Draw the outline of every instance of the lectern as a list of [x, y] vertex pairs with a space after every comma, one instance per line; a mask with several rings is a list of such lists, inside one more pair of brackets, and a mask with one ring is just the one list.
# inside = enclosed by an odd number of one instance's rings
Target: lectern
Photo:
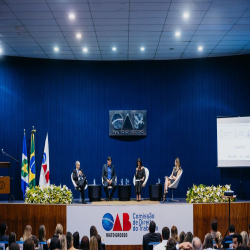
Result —
[[[4, 176], [6, 177], [0, 177], [0, 194], [10, 194], [10, 177], [8, 176]], [[10, 163], [8, 162], [0, 162], [0, 168], [10, 168]]]

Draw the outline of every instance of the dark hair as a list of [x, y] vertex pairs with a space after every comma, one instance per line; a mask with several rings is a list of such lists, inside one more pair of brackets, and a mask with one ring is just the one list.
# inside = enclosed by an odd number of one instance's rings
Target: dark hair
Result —
[[15, 242], [13, 242], [10, 247], [10, 244], [9, 246], [9, 250], [20, 250], [20, 249], [19, 245]]
[[209, 232], [207, 235], [206, 233], [204, 245], [204, 249], [211, 248], [213, 248], [213, 238], [211, 234]]
[[79, 233], [76, 231], [73, 235], [74, 242], [73, 240], [73, 242], [74, 248], [79, 249]]
[[98, 234], [98, 232], [95, 226], [92, 225], [90, 228], [90, 238], [93, 236], [97, 236]]
[[34, 250], [34, 243], [33, 239], [30, 238], [26, 240], [23, 245], [23, 250]]
[[183, 243], [184, 241], [185, 236], [185, 232], [183, 231], [182, 231], [179, 236], [179, 244]]
[[192, 243], [193, 238], [193, 234], [191, 232], [187, 232], [184, 239], [184, 242], [188, 242]]
[[111, 156], [108, 156], [107, 159], [107, 161], [112, 161], [112, 160]]
[[13, 232], [11, 232], [9, 236], [9, 247], [12, 243], [16, 242], [16, 234]]
[[242, 244], [242, 238], [241, 234], [237, 233], [235, 233], [234, 235], [233, 233], [232, 239], [234, 238], [238, 238], [237, 239], [238, 244]]
[[72, 243], [73, 240], [72, 241], [73, 238], [72, 233], [71, 232], [67, 232], [66, 235], [67, 245], [67, 249], [71, 248], [73, 244], [73, 241]]
[[150, 233], [154, 233], [155, 231], [156, 225], [154, 221], [150, 221], [149, 229]]
[[138, 162], [140, 162], [140, 167], [142, 167], [142, 162], [140, 158], [138, 158], [137, 161], [136, 165], [137, 163], [136, 167], [138, 167]]
[[39, 241], [44, 242], [46, 241], [46, 230], [44, 225], [41, 225], [39, 228]]
[[53, 238], [51, 240], [50, 246], [50, 250], [54, 250], [55, 249], [60, 248], [60, 243], [58, 235], [57, 234], [55, 238], [53, 234]]
[[89, 250], [89, 238], [87, 236], [83, 236], [81, 240], [80, 249], [85, 250]]
[[232, 224], [230, 224], [229, 226], [229, 230], [228, 228], [229, 232], [233, 233], [234, 231], [235, 233], [235, 226]]
[[97, 235], [96, 237], [98, 244], [98, 250], [101, 250], [101, 239], [100, 235]]
[[168, 227], [164, 227], [162, 230], [162, 234], [163, 240], [168, 240], [169, 239], [170, 231]]
[[0, 234], [3, 235], [4, 235], [7, 227], [5, 222], [1, 224], [0, 227]]
[[34, 235], [32, 235], [31, 238], [34, 242], [35, 248], [38, 247], [38, 240], [36, 236]]
[[214, 232], [218, 231], [217, 230], [218, 224], [216, 219], [213, 219], [211, 222], [211, 227]]
[[167, 243], [166, 248], [166, 250], [171, 250], [177, 243], [175, 239], [174, 238], [170, 238]]
[[250, 224], [249, 222], [248, 229], [250, 232]]

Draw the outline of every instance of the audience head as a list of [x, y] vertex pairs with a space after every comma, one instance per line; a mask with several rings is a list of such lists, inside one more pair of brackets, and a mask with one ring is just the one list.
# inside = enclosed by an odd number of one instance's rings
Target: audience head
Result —
[[211, 222], [211, 229], [213, 232], [217, 232], [217, 230], [218, 224], [216, 219], [213, 219]]
[[193, 249], [196, 250], [202, 250], [202, 244], [200, 238], [196, 237], [194, 237], [192, 241]]
[[72, 233], [68, 232], [67, 232], [66, 236], [67, 244], [67, 249], [70, 249], [73, 245], [73, 238]]
[[62, 250], [67, 250], [67, 241], [65, 235], [61, 235], [59, 236], [60, 248]]
[[39, 241], [44, 242], [46, 241], [46, 230], [44, 225], [41, 225], [39, 228]]
[[14, 241], [11, 245], [10, 247], [9, 245], [9, 250], [20, 250], [20, 249], [19, 245], [15, 242]]
[[206, 233], [204, 245], [204, 249], [211, 248], [213, 248], [213, 238], [211, 234], [209, 232], [207, 235]]
[[171, 228], [171, 238], [175, 239], [175, 241], [178, 241], [178, 232], [177, 227], [173, 225]]
[[87, 236], [83, 236], [81, 240], [80, 249], [85, 250], [89, 250], [89, 238]]
[[163, 227], [162, 232], [162, 240], [168, 240], [170, 235], [170, 231], [168, 227]]
[[166, 248], [166, 250], [171, 250], [177, 243], [175, 239], [174, 238], [170, 238], [167, 243]]
[[33, 234], [30, 238], [33, 240], [34, 244], [34, 248], [37, 248], [38, 246], [38, 240], [36, 236], [34, 235]]
[[221, 246], [222, 238], [221, 233], [218, 231], [217, 230], [215, 237], [215, 241], [217, 248], [217, 249], [221, 249], [222, 245]]
[[93, 236], [97, 236], [98, 234], [98, 232], [95, 226], [91, 226], [90, 229], [90, 238]]
[[5, 222], [1, 224], [0, 227], [0, 233], [1, 235], [5, 235], [6, 232], [8, 227], [7, 226]]
[[92, 250], [98, 250], [98, 242], [96, 237], [94, 236], [93, 235], [90, 239], [89, 245], [89, 249]]
[[33, 228], [29, 225], [27, 225], [24, 230], [23, 239], [23, 241], [25, 241], [31, 237], [32, 229]]
[[60, 242], [57, 234], [55, 238], [53, 235], [53, 240], [51, 240], [50, 246], [50, 250], [60, 249]]
[[191, 232], [187, 232], [184, 239], [184, 242], [188, 242], [192, 243], [193, 238], [193, 234]]
[[183, 242], [184, 242], [185, 234], [185, 233], [186, 232], [182, 231], [179, 236], [179, 244]]
[[242, 244], [247, 246], [248, 244], [248, 239], [249, 241], [248, 236], [248, 235], [246, 231], [242, 231], [241, 233], [242, 239]]
[[149, 230], [150, 233], [154, 233], [156, 228], [156, 225], [154, 221], [150, 221]]
[[63, 233], [63, 226], [62, 225], [58, 223], [56, 226], [55, 233], [58, 235], [62, 235]]
[[73, 235], [73, 242], [74, 248], [79, 249], [79, 243], [80, 237], [79, 239], [80, 235], [79, 237], [79, 232], [76, 231]]
[[233, 224], [230, 224], [230, 225], [228, 230], [230, 234], [235, 233], [235, 228]]
[[25, 241], [23, 245], [23, 250], [34, 250], [34, 241], [30, 238], [29, 238], [26, 240]]
[[98, 235], [96, 237], [98, 244], [98, 250], [101, 250], [101, 237], [102, 236]]
[[236, 249], [240, 246], [241, 246], [242, 242], [242, 237], [239, 233], [235, 233], [235, 235], [234, 233], [232, 237], [233, 243], [233, 248]]
[[9, 236], [9, 247], [12, 243], [16, 242], [16, 234], [13, 232], [11, 232]]

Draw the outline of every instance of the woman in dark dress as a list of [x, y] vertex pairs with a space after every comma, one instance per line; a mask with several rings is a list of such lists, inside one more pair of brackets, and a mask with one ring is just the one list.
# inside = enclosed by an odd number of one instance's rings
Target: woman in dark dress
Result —
[[168, 188], [177, 178], [180, 174], [181, 173], [181, 169], [182, 169], [180, 164], [180, 160], [181, 159], [177, 158], [175, 160], [175, 165], [173, 169], [172, 173], [170, 177], [165, 176], [164, 193], [163, 197], [163, 201], [167, 200], [166, 199], [166, 195], [168, 192]]
[[136, 181], [135, 182], [135, 189], [137, 200], [137, 201], [141, 201], [141, 195], [142, 185], [144, 181], [146, 176], [145, 174], [145, 170], [143, 166], [142, 165], [141, 159], [139, 157], [137, 160], [137, 166], [135, 176]]

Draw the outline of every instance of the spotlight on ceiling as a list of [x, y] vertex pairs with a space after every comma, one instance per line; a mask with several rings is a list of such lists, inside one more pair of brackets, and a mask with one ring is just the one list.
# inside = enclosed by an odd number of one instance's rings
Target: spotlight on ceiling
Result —
[[85, 46], [85, 48], [83, 48], [83, 52], [86, 53], [88, 52], [88, 50]]
[[73, 20], [74, 18], [75, 20], [75, 14], [74, 13], [70, 13], [69, 16], [69, 18]]
[[145, 48], [143, 47], [140, 48], [141, 51], [145, 51]]
[[183, 15], [183, 19], [184, 17], [185, 19], [189, 18], [189, 13], [185, 12]]
[[76, 36], [79, 40], [82, 36], [80, 33], [77, 33]]
[[202, 45], [201, 47], [200, 45], [198, 48], [199, 51], [202, 51], [203, 49]]
[[112, 51], [116, 51], [117, 50], [115, 46], [114, 48], [113, 46]]
[[54, 47], [54, 51], [57, 52], [59, 51], [59, 48], [58, 47]]
[[178, 30], [175, 34], [176, 37], [179, 37], [181, 34]]

